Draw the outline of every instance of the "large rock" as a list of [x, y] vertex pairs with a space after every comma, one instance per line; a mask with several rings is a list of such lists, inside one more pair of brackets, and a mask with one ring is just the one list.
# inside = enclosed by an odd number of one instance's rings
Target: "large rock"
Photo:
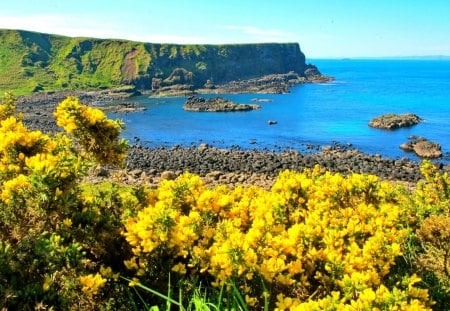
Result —
[[415, 143], [413, 149], [414, 147], [414, 151], [419, 157], [426, 158], [438, 158], [442, 156], [441, 146], [439, 144], [429, 141], [420, 141], [416, 143]]
[[226, 99], [219, 97], [206, 99], [193, 96], [190, 96], [183, 106], [183, 110], [184, 109], [188, 111], [207, 112], [223, 112], [244, 111], [248, 111], [261, 108], [259, 107], [261, 106], [253, 104], [251, 105], [243, 104], [238, 104]]
[[397, 114], [387, 113], [389, 114], [382, 115], [372, 119], [369, 123], [369, 127], [370, 126], [374, 128], [386, 129], [390, 130], [405, 127], [409, 127], [418, 124], [423, 120], [418, 116], [412, 113], [402, 114]]
[[409, 152], [413, 152], [417, 155], [422, 158], [438, 158], [442, 156], [442, 151], [440, 145], [434, 142], [429, 141], [422, 137], [411, 137], [409, 142], [404, 143], [399, 147], [404, 150]]

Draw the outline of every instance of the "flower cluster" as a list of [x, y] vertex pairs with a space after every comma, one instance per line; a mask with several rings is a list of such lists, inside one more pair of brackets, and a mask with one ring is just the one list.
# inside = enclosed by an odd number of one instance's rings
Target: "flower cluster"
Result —
[[84, 105], [79, 102], [78, 98], [69, 96], [59, 104], [54, 114], [57, 120], [57, 124], [65, 129], [65, 131], [73, 135], [84, 148], [89, 153], [100, 163], [104, 164], [109, 163], [117, 164], [122, 162], [125, 156], [127, 145], [125, 141], [120, 139], [120, 133], [123, 128], [123, 123], [118, 120], [111, 120], [100, 110]]
[[[34, 309], [39, 301], [57, 309], [66, 309], [71, 305], [77, 305], [83, 309], [96, 303], [93, 297], [105, 288], [105, 282], [110, 279], [117, 280], [118, 275], [109, 268], [100, 268], [100, 274], [95, 272], [95, 267], [99, 266], [92, 259], [100, 260], [106, 257], [103, 250], [116, 244], [121, 248], [119, 230], [122, 210], [119, 205], [120, 201], [116, 200], [115, 212], [100, 210], [104, 205], [88, 203], [80, 186], [81, 179], [93, 164], [90, 153], [96, 154], [101, 162], [110, 161], [117, 164], [124, 156], [124, 146], [118, 138], [121, 127], [120, 122], [110, 120], [99, 110], [83, 106], [74, 98], [70, 98], [63, 102], [57, 110], [58, 122], [66, 127], [75, 137], [89, 140], [76, 142], [66, 133], [51, 135], [29, 130], [22, 121], [21, 115], [15, 116], [14, 98], [8, 94], [0, 105], [0, 291], [2, 306], [8, 309]], [[99, 211], [97, 218], [92, 216], [94, 208]], [[76, 120], [78, 111], [82, 114], [82, 119]], [[114, 233], [110, 238], [105, 232]], [[71, 127], [72, 122], [77, 128]]]
[[85, 276], [80, 276], [79, 279], [81, 285], [83, 286], [82, 289], [83, 292], [89, 295], [96, 295], [99, 291], [105, 284], [107, 280], [102, 277], [99, 273], [94, 274], [90, 274]]
[[414, 288], [415, 279], [411, 279], [405, 289], [387, 286], [385, 280], [396, 260], [402, 253], [402, 246], [409, 232], [400, 222], [403, 211], [396, 199], [396, 188], [372, 175], [353, 174], [347, 177], [323, 171], [317, 168], [300, 173], [285, 171], [280, 175], [270, 191], [255, 187], [230, 189], [224, 186], [208, 190], [197, 176], [186, 173], [174, 181], [163, 181], [157, 191], [157, 201], [126, 221], [124, 236], [132, 247], [134, 256], [125, 265], [135, 270], [138, 277], [148, 277], [152, 266], [160, 265], [159, 258], [172, 258], [165, 263], [172, 265], [166, 268], [184, 275], [207, 274], [213, 277], [215, 286], [228, 285], [234, 281], [247, 296], [247, 301], [262, 301], [263, 295], [260, 283], [260, 278], [272, 288], [271, 292], [278, 310], [283, 310], [296, 306], [302, 310], [321, 309], [321, 306], [335, 306], [346, 305], [358, 308], [383, 308], [387, 306], [418, 306], [426, 308], [427, 293]]

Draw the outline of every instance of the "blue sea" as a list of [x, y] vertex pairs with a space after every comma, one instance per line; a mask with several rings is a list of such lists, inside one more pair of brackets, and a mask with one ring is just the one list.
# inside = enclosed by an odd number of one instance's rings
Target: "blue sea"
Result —
[[[309, 61], [317, 66], [324, 75], [333, 76], [335, 80], [328, 83], [296, 85], [289, 94], [231, 94], [219, 95], [239, 103], [253, 104], [255, 99], [268, 100], [259, 103], [263, 108], [254, 111], [226, 113], [189, 112], [182, 110], [185, 97], [159, 98], [140, 97], [133, 99], [148, 108], [143, 112], [110, 115], [124, 121], [127, 127], [123, 135], [132, 142], [138, 137], [141, 144], [151, 147], [182, 145], [189, 146], [204, 143], [221, 148], [228, 148], [236, 146], [246, 149], [294, 149], [302, 151], [309, 145], [323, 146], [337, 142], [344, 145], [350, 144], [355, 148], [370, 154], [379, 154], [386, 157], [399, 158], [406, 157], [417, 160], [413, 154], [402, 151], [398, 146], [407, 141], [410, 136], [422, 136], [441, 145], [444, 153], [443, 162], [449, 163], [450, 145], [450, 60], [360, 59], [326, 60], [314, 59]], [[391, 131], [369, 128], [368, 123], [371, 118], [387, 113], [410, 113], [418, 114], [424, 121], [416, 126]], [[268, 125], [268, 120], [274, 120], [278, 124]], [[211, 98], [217, 94], [201, 95]]]

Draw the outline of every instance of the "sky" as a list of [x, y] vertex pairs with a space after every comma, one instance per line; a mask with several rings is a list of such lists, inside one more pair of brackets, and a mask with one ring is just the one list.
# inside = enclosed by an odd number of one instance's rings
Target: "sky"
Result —
[[0, 28], [19, 29], [72, 36], [124, 39], [156, 43], [207, 44], [278, 42], [298, 42], [308, 58], [375, 57], [423, 56], [440, 55], [450, 56], [450, 0], [181, 0], [38, 0], [2, 0], [0, 7]]

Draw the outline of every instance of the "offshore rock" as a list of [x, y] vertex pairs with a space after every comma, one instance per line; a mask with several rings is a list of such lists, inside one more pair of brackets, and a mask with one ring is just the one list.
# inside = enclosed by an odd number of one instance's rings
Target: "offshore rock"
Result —
[[442, 157], [442, 153], [441, 146], [435, 142], [429, 141], [422, 137], [410, 137], [411, 141], [405, 143], [399, 146], [404, 150], [410, 152], [414, 152], [418, 156], [422, 158], [438, 158]]
[[369, 126], [375, 128], [386, 129], [391, 130], [404, 127], [409, 127], [418, 124], [423, 120], [418, 116], [412, 113], [402, 114], [397, 114], [387, 113], [389, 114], [382, 115], [372, 119], [369, 123]]
[[219, 97], [206, 99], [193, 96], [190, 96], [183, 106], [183, 109], [188, 111], [205, 112], [223, 112], [246, 111], [260, 109], [260, 105], [251, 104], [253, 105], [242, 104], [238, 104], [226, 99]]

